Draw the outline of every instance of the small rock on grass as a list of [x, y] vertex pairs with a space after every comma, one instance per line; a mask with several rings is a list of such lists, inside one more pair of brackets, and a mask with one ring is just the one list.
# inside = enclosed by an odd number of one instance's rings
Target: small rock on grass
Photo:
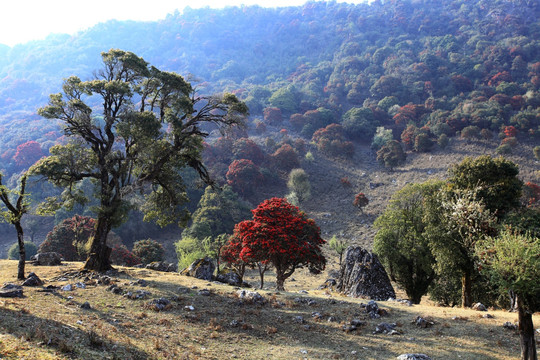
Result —
[[82, 304], [80, 306], [81, 309], [87, 309], [87, 310], [91, 309], [91, 306], [89, 302], [87, 301]]
[[23, 297], [23, 290], [22, 286], [17, 285], [10, 283], [6, 283], [0, 290], [0, 297], [11, 297], [9, 298], [18, 297]]
[[416, 353], [417, 354], [402, 354], [397, 357], [397, 360], [430, 360], [432, 359], [428, 356], [424, 354], [420, 354]]
[[43, 282], [35, 273], [31, 272], [28, 276], [26, 280], [22, 283], [22, 286], [42, 286], [43, 284]]
[[479, 303], [475, 303], [472, 307], [473, 310], [480, 311], [487, 311], [487, 309], [482, 303], [478, 302]]

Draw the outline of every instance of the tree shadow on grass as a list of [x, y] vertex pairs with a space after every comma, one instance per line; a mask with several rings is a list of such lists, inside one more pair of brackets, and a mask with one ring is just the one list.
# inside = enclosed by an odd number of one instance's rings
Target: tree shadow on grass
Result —
[[35, 343], [35, 347], [44, 346], [55, 350], [69, 357], [85, 359], [108, 358], [129, 359], [148, 359], [149, 355], [145, 352], [137, 348], [114, 342], [108, 339], [98, 335], [92, 330], [86, 331], [76, 327], [56, 321], [42, 318], [25, 312], [24, 310], [16, 310], [0, 308], [0, 330], [2, 333], [9, 334], [16, 338], [25, 340], [29, 342]]

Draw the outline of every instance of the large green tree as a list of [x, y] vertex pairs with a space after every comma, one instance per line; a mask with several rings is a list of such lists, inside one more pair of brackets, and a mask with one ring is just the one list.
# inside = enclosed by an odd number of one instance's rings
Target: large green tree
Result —
[[200, 127], [207, 123], [229, 126], [241, 123], [248, 108], [233, 95], [205, 97], [196, 95], [191, 85], [178, 74], [162, 71], [148, 64], [145, 60], [130, 52], [114, 49], [102, 54], [103, 67], [97, 71], [93, 80], [83, 81], [74, 75], [63, 82], [63, 93], [50, 95], [49, 105], [39, 109], [39, 114], [49, 119], [60, 120], [64, 126], [64, 133], [70, 140], [69, 144], [53, 146], [50, 150], [51, 156], [41, 160], [32, 169], [35, 174], [44, 176], [56, 185], [66, 188], [63, 199], [69, 203], [75, 200], [84, 200], [85, 195], [77, 191], [77, 184], [88, 177], [96, 187], [94, 196], [98, 199], [96, 232], [91, 244], [90, 253], [84, 268], [92, 270], [106, 270], [112, 267], [109, 260], [111, 250], [106, 244], [107, 235], [111, 229], [124, 221], [134, 196], [138, 195], [140, 207], [145, 212], [145, 220], [155, 220], [160, 226], [176, 222], [184, 226], [189, 214], [183, 206], [187, 201], [185, 185], [179, 171], [188, 166], [196, 169], [203, 180], [210, 184], [210, 178], [200, 159], [203, 137], [208, 136]]
[[532, 314], [540, 309], [540, 238], [529, 235], [523, 235], [506, 231], [498, 237], [489, 239], [479, 243], [476, 248], [476, 253], [483, 262], [483, 271], [490, 275], [492, 281], [501, 286], [502, 289], [513, 291], [517, 297], [517, 304], [519, 323], [519, 329], [521, 341], [521, 360], [537, 360], [537, 355]]
[[462, 307], [472, 306], [472, 280], [475, 274], [477, 258], [474, 251], [476, 243], [487, 237], [496, 235], [496, 223], [510, 210], [518, 206], [521, 193], [522, 182], [517, 178], [518, 170], [516, 164], [502, 158], [493, 158], [489, 156], [481, 156], [476, 158], [467, 157], [462, 162], [452, 166], [449, 172], [450, 177], [447, 185], [440, 195], [438, 200], [428, 213], [429, 220], [428, 231], [430, 245], [437, 261], [437, 271], [442, 275], [460, 273], [462, 283]]
[[433, 200], [434, 195], [441, 187], [442, 183], [425, 183], [421, 184], [411, 184], [407, 185], [393, 195], [384, 213], [376, 219], [375, 226], [378, 230], [374, 242], [374, 251], [389, 271], [390, 275], [406, 292], [410, 300], [414, 303], [419, 303], [423, 295], [427, 293], [428, 288], [435, 277], [435, 272], [434, 268], [435, 258], [431, 251], [426, 232], [427, 227], [426, 218], [426, 211], [431, 207], [426, 205]]
[[519, 172], [518, 166], [512, 162], [501, 157], [496, 158], [486, 155], [474, 158], [470, 157], [466, 157], [462, 162], [451, 167], [449, 182], [452, 189], [456, 189], [474, 191], [478, 198], [482, 200], [488, 210], [489, 210], [499, 218], [503, 216], [510, 210], [519, 206], [523, 183], [517, 176]]
[[0, 205], [3, 204], [0, 208], [0, 220], [3, 220], [14, 225], [16, 229], [19, 252], [18, 274], [17, 278], [21, 280], [25, 279], [24, 273], [25, 271], [25, 261], [26, 255], [24, 241], [24, 234], [21, 221], [23, 215], [28, 212], [28, 203], [25, 192], [26, 190], [27, 174], [25, 173], [20, 180], [20, 188], [17, 190], [9, 190], [2, 182], [3, 175], [0, 171]]
[[202, 240], [208, 237], [216, 237], [221, 234], [232, 234], [234, 230], [234, 226], [239, 222], [249, 218], [251, 214], [251, 205], [243, 200], [232, 190], [230, 186], [226, 185], [219, 189], [208, 186], [200, 200], [196, 210], [193, 214], [191, 224], [183, 231], [182, 236], [193, 237]]

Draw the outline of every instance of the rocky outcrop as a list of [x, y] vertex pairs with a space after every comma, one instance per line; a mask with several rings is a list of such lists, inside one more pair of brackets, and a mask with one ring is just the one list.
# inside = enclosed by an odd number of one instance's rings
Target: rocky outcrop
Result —
[[192, 263], [188, 268], [184, 269], [181, 273], [182, 275], [191, 276], [200, 279], [211, 281], [213, 280], [213, 274], [215, 270], [215, 266], [212, 260], [208, 258], [202, 258], [204, 259], [199, 259]]
[[62, 263], [63, 258], [62, 257], [59, 253], [55, 252], [47, 252], [45, 253], [39, 253], [31, 257], [31, 261], [32, 261], [34, 265], [51, 266], [61, 265]]
[[227, 269], [226, 270], [222, 270], [216, 277], [216, 281], [234, 286], [242, 286], [243, 282], [239, 275], [234, 272]]
[[346, 252], [345, 259], [342, 264], [337, 285], [337, 290], [349, 296], [365, 298], [381, 301], [396, 297], [395, 292], [392, 286], [385, 270], [376, 255], [360, 247], [354, 247], [350, 246]]

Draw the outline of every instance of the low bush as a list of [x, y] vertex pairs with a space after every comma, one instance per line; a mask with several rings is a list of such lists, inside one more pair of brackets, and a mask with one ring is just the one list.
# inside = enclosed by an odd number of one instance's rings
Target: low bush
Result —
[[[26, 241], [24, 242], [25, 252], [25, 260], [30, 260], [31, 257], [37, 254], [38, 247], [32, 242]], [[18, 260], [19, 258], [19, 247], [18, 243], [19, 242], [15, 243], [9, 248], [8, 253], [8, 259], [13, 260]]]

